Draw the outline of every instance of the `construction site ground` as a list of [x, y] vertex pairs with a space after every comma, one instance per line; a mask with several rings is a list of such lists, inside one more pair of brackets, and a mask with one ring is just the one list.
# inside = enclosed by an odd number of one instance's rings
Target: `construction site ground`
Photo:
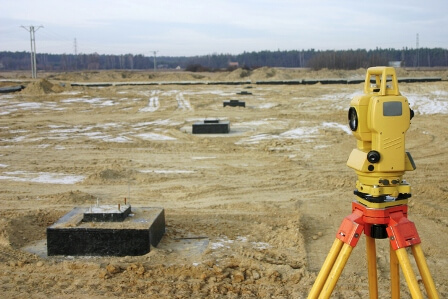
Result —
[[[0, 291], [2, 298], [306, 298], [309, 291], [335, 238], [336, 231], [344, 217], [350, 214], [357, 174], [345, 164], [357, 142], [347, 125], [347, 111], [353, 96], [362, 93], [363, 84], [253, 84], [258, 80], [290, 80], [326, 78], [363, 79], [367, 70], [343, 71], [260, 68], [252, 71], [238, 69], [232, 72], [207, 73], [132, 71], [99, 71], [62, 73], [41, 73], [32, 81], [25, 72], [0, 72], [0, 86], [24, 85], [23, 91], [0, 95]], [[398, 77], [441, 77], [439, 82], [400, 83], [400, 90], [408, 99], [415, 114], [406, 136], [406, 148], [412, 155], [417, 167], [415, 171], [405, 173], [405, 179], [412, 185], [412, 196], [409, 202], [409, 219], [416, 224], [428, 265], [441, 298], [448, 297], [448, 83], [447, 70], [427, 71], [398, 69]], [[166, 232], [159, 245], [143, 256], [101, 257], [46, 256], [46, 228], [75, 207], [88, 207], [99, 202], [106, 205], [120, 203], [125, 198], [134, 207], [161, 207], [165, 208]], [[365, 250], [365, 238], [361, 238], [337, 284], [332, 298], [368, 298], [367, 264]], [[377, 240], [377, 261], [380, 298], [389, 298], [389, 244], [387, 240]], [[192, 124], [207, 119], [230, 121], [230, 132], [226, 134], [192, 134]], [[100, 86], [71, 86], [71, 82], [171, 82], [171, 84]], [[239, 81], [248, 80], [246, 84], [174, 84], [187, 81]], [[244, 100], [245, 107], [223, 107], [223, 101]], [[401, 280], [401, 298], [411, 298], [403, 276]], [[413, 262], [422, 291], [423, 283]]]

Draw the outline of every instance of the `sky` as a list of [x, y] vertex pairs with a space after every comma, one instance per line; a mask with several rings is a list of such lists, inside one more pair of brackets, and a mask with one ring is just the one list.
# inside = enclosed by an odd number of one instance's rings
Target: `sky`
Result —
[[393, 48], [417, 48], [417, 34], [419, 47], [435, 47], [448, 48], [448, 0], [380, 0], [374, 1], [352, 0], [197, 0], [33, 0], [0, 0], [0, 51], [31, 51], [29, 27], [40, 28], [35, 32], [37, 53], [72, 54], [76, 53], [126, 54], [153, 56], [155, 50], [157, 56], [190, 56], [216, 54], [237, 54], [254, 51], [301, 50], [331, 50]]

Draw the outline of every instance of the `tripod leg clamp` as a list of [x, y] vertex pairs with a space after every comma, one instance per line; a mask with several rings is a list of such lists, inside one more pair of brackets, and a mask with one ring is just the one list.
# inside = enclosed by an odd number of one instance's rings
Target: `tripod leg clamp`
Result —
[[414, 223], [409, 220], [404, 216], [402, 212], [396, 212], [390, 214], [390, 221], [388, 226], [386, 229], [393, 250], [396, 250], [400, 248], [409, 247], [415, 244], [420, 244], [421, 241]]
[[354, 248], [359, 240], [362, 233], [364, 229], [363, 215], [361, 211], [355, 210], [350, 216], [345, 217], [339, 228], [335, 237]]

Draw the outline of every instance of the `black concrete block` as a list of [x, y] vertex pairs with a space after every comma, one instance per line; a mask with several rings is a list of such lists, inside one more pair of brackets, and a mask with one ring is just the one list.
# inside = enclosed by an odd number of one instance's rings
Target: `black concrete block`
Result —
[[245, 107], [245, 102], [237, 100], [231, 100], [229, 101], [224, 101], [223, 103], [223, 107], [229, 106], [234, 107]]
[[198, 122], [193, 124], [192, 129], [192, 133], [195, 134], [216, 134], [229, 133], [230, 131], [230, 122], [228, 121], [222, 121], [215, 119], [211, 120], [205, 120], [202, 122]]
[[20, 91], [25, 88], [24, 87], [23, 85], [18, 85], [16, 86], [10, 86], [4, 87], [0, 87], [0, 93], [8, 93]]
[[163, 208], [137, 208], [133, 207], [132, 212], [123, 222], [87, 222], [83, 221], [83, 215], [90, 208], [76, 208], [71, 211], [58, 220], [55, 224], [47, 228], [47, 256], [60, 255], [87, 256], [130, 256], [147, 254], [150, 250], [150, 246], [157, 246], [165, 232], [165, 220]]

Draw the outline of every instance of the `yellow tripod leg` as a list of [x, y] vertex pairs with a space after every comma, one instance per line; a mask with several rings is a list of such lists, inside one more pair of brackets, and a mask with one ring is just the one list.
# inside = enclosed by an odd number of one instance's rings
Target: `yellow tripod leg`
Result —
[[328, 277], [328, 275], [333, 267], [335, 261], [342, 247], [343, 243], [342, 241], [336, 238], [328, 254], [320, 271], [310, 292], [307, 299], [313, 299], [317, 298], [321, 291], [324, 284]]
[[422, 250], [420, 244], [416, 244], [411, 246], [412, 251], [418, 267], [421, 276], [427, 293], [429, 298], [435, 298], [433, 299], [439, 298], [436, 288], [428, 267]]
[[400, 287], [399, 268], [399, 264], [396, 253], [395, 252], [392, 247], [392, 245], [390, 245], [390, 272], [391, 282], [390, 280], [391, 286], [391, 299], [399, 299], [400, 297]]
[[333, 267], [330, 272], [321, 292], [319, 299], [326, 299], [330, 298], [332, 292], [349, 258], [353, 248], [348, 244], [344, 243], [340, 252], [335, 262]]
[[419, 287], [414, 273], [411, 266], [406, 250], [407, 249], [403, 247], [396, 250], [395, 251], [402, 270], [410, 291], [413, 299], [423, 299], [423, 297]]
[[377, 299], [378, 297], [377, 271], [376, 258], [376, 248], [375, 239], [371, 237], [366, 235], [366, 249], [367, 253], [368, 271], [369, 290], [370, 298], [373, 299]]

